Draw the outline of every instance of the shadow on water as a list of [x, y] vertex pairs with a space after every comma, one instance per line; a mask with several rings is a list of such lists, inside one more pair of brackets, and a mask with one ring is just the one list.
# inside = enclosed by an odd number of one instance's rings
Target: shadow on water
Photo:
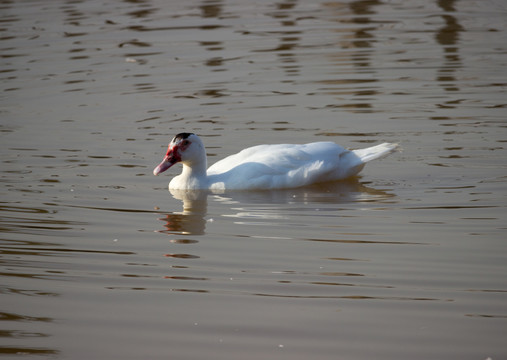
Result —
[[213, 193], [206, 191], [194, 190], [190, 191], [180, 190], [171, 190], [172, 197], [182, 202], [183, 208], [182, 212], [165, 213], [159, 220], [164, 221], [164, 229], [157, 232], [171, 234], [205, 235], [207, 221], [205, 218], [208, 214], [208, 198], [215, 202], [233, 205], [251, 206], [263, 204], [279, 206], [282, 211], [281, 206], [289, 205], [298, 208], [303, 208], [317, 204], [341, 204], [363, 202], [374, 202], [384, 200], [395, 196], [384, 191], [371, 188], [359, 182], [357, 177], [346, 181], [324, 183], [302, 188], [274, 190], [244, 191], [226, 191], [222, 193]]

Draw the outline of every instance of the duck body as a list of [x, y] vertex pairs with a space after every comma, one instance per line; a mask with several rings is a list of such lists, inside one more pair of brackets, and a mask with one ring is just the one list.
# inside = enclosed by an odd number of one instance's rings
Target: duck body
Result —
[[169, 145], [165, 158], [153, 171], [156, 176], [178, 162], [183, 162], [183, 172], [171, 180], [169, 189], [189, 190], [200, 189], [205, 189], [221, 191], [228, 190], [276, 189], [301, 187], [321, 182], [335, 181], [345, 179], [358, 174], [368, 161], [386, 156], [396, 150], [397, 144], [385, 143], [365, 149], [353, 150], [348, 150], [332, 142], [317, 142], [306, 144], [292, 144], [260, 145], [248, 148], [217, 162], [207, 169], [207, 164], [205, 148], [201, 140], [197, 135], [190, 133], [182, 133], [175, 136]]

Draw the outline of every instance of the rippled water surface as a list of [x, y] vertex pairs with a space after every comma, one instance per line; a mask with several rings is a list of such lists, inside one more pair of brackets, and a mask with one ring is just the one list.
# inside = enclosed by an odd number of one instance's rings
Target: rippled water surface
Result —
[[[1, 208], [0, 354], [14, 358], [97, 359], [471, 359], [507, 359], [507, 153], [507, 6], [503, 0], [377, 1], [218, 0], [188, 1], [32, 1], [0, 2]], [[184, 130], [199, 133], [206, 143], [210, 163], [248, 146], [264, 143], [296, 143], [330, 140], [355, 149], [384, 141], [400, 143], [404, 151], [367, 166], [359, 178], [302, 189], [217, 194], [168, 192], [167, 183], [180, 169], [174, 166], [167, 176], [153, 177], [152, 170], [160, 161], [171, 136]]]

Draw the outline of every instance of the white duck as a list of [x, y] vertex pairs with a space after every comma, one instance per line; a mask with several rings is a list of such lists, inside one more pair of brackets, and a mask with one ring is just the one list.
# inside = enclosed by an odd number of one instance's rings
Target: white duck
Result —
[[163, 160], [153, 171], [154, 175], [162, 173], [178, 162], [183, 164], [182, 174], [173, 178], [169, 184], [169, 189], [192, 190], [202, 189], [217, 190], [241, 190], [295, 188], [321, 182], [340, 180], [353, 176], [359, 173], [367, 162], [386, 156], [397, 149], [398, 144], [386, 143], [363, 149], [355, 150], [348, 150], [332, 142], [317, 142], [301, 145], [289, 144], [267, 145], [259, 145], [245, 149], [218, 162], [207, 169], [206, 151], [203, 143], [199, 137], [192, 133], [180, 133], [174, 137], [170, 143], [166, 154]]

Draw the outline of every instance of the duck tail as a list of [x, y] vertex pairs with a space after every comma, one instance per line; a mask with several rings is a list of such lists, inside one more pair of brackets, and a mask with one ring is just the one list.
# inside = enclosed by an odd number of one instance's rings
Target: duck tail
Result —
[[361, 161], [365, 163], [373, 160], [383, 158], [396, 151], [399, 150], [399, 145], [395, 143], [383, 143], [378, 145], [367, 148], [354, 150], [352, 152], [358, 156], [361, 160]]

